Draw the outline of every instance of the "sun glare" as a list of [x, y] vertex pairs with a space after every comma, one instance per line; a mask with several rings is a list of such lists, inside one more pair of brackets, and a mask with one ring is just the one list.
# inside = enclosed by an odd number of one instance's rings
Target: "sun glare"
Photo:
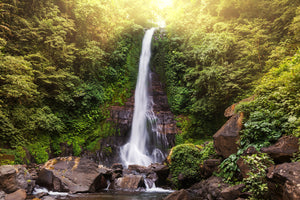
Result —
[[[163, 10], [164, 9], [170, 6], [172, 6], [173, 2], [173, 0], [157, 0], [159, 9]], [[157, 16], [158, 19], [156, 23], [159, 26], [157, 27], [161, 27], [164, 28], [166, 25], [165, 20], [161, 17], [163, 16]]]
[[173, 0], [159, 0], [159, 5], [161, 9], [162, 7], [162, 9], [166, 7], [171, 6], [173, 2]]

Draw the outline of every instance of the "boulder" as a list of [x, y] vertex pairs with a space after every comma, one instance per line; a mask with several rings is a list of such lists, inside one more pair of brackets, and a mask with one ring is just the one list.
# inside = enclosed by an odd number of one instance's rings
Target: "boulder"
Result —
[[265, 148], [261, 148], [261, 152], [269, 154], [271, 158], [273, 158], [276, 163], [280, 163], [289, 162], [294, 153], [298, 152], [299, 150], [299, 138], [292, 136], [283, 136], [273, 145]]
[[267, 180], [268, 178], [268, 184], [270, 195], [271, 195], [273, 200], [296, 200], [300, 199], [300, 162], [295, 162], [293, 163], [285, 163], [277, 165], [268, 169]]
[[245, 185], [243, 184], [238, 184], [240, 185], [231, 186], [226, 188], [221, 191], [221, 197], [226, 200], [234, 200], [241, 196], [243, 193], [244, 195], [243, 190], [245, 187]]
[[141, 187], [145, 188], [145, 185], [143, 176], [139, 175], [124, 175], [126, 176], [117, 179], [115, 183], [115, 189], [119, 189], [124, 190], [122, 189], [129, 190], [135, 190]]
[[169, 184], [169, 182], [167, 178], [168, 178], [170, 171], [169, 167], [166, 165], [156, 163], [151, 165], [150, 166], [151, 170], [156, 174], [157, 178], [155, 181], [156, 186], [161, 187], [161, 186], [165, 186]]
[[201, 166], [201, 174], [203, 178], [207, 178], [211, 176], [212, 176], [213, 172], [215, 172], [218, 168], [219, 164], [220, 166], [221, 160], [222, 159], [207, 159], [209, 160], [205, 160]]
[[236, 114], [229, 119], [213, 136], [214, 140], [214, 146], [217, 154], [222, 156], [222, 157], [226, 158], [233, 154], [237, 153], [238, 148], [239, 146], [238, 142], [240, 138], [239, 133], [242, 128], [243, 113], [238, 113], [240, 114]]
[[202, 197], [202, 199], [220, 199], [221, 195], [221, 191], [226, 188], [229, 187], [229, 184], [223, 182], [222, 179], [222, 178], [213, 176], [205, 180], [201, 181], [201, 182], [194, 185], [188, 190], [192, 190], [194, 194], [198, 197]]
[[27, 196], [26, 193], [26, 191], [22, 189], [18, 189], [18, 190], [12, 193], [8, 194], [5, 196], [5, 200], [25, 200]]
[[128, 168], [128, 170], [132, 172], [143, 173], [145, 174], [150, 173], [151, 169], [148, 167], [137, 165], [129, 165]]
[[0, 166], [0, 191], [2, 190], [6, 193], [12, 193], [19, 189], [18, 184], [16, 178], [16, 169], [11, 165], [2, 165], [4, 166]]
[[[78, 193], [81, 192], [93, 192], [103, 188], [107, 187], [106, 181], [102, 179], [109, 179], [111, 172], [110, 170], [102, 166], [98, 166], [97, 164], [90, 160], [84, 158], [74, 157], [61, 157], [59, 158], [51, 159], [44, 165], [39, 175], [37, 182], [40, 186], [44, 186], [51, 190], [62, 192]], [[102, 183], [105, 182], [105, 184]]]
[[164, 200], [192, 200], [193, 198], [192, 196], [194, 195], [188, 191], [184, 189], [180, 189], [182, 190], [176, 191], [167, 196]]

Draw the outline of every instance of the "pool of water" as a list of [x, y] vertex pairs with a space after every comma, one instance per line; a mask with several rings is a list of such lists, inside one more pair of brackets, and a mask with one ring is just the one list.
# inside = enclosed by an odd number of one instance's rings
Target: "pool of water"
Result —
[[111, 192], [107, 191], [109, 192], [94, 193], [90, 194], [79, 194], [64, 196], [59, 196], [55, 197], [56, 199], [65, 200], [162, 200], [171, 193], [161, 192], [115, 192]]

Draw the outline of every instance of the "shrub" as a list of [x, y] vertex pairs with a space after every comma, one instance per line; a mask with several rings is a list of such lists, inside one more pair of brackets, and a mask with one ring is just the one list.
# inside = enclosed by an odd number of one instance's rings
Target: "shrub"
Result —
[[249, 177], [243, 179], [243, 183], [244, 182], [246, 186], [245, 190], [251, 193], [251, 198], [249, 199], [266, 199], [268, 190], [266, 176], [266, 170], [270, 165], [274, 163], [267, 154], [259, 153], [261, 154], [255, 154], [247, 156], [241, 156], [241, 158], [243, 158], [244, 163], [249, 166], [250, 170], [247, 174], [248, 176]]
[[200, 162], [201, 156], [200, 149], [194, 145], [192, 144], [182, 144], [176, 146], [172, 149], [168, 158], [169, 163], [170, 171], [172, 175], [172, 182], [177, 188], [181, 188], [184, 186], [178, 181], [178, 177], [180, 174], [184, 176], [186, 180], [189, 180], [184, 185], [189, 186], [195, 182], [200, 180], [200, 173], [199, 175], [201, 160]]

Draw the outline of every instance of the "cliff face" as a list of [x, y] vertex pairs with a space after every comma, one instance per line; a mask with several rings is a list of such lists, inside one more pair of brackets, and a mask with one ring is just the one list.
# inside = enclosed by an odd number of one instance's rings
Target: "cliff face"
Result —
[[[132, 123], [134, 108], [134, 90], [133, 94], [123, 106], [113, 106], [109, 108], [110, 112], [110, 118], [106, 120], [115, 125], [117, 135], [105, 138], [99, 141], [100, 145], [100, 149], [96, 151], [96, 154], [91, 152], [85, 153], [85, 156], [90, 158], [101, 164], [108, 166], [112, 165], [114, 163], [120, 162], [119, 153], [119, 148], [127, 142], [130, 136], [131, 127]], [[167, 145], [170, 149], [175, 143], [175, 135], [178, 131], [176, 126], [176, 122], [174, 116], [170, 110], [168, 103], [167, 96], [157, 74], [152, 72], [151, 74], [151, 83], [149, 91], [153, 99], [153, 111], [158, 118], [157, 123], [157, 128], [160, 133], [164, 135], [166, 139]]]

